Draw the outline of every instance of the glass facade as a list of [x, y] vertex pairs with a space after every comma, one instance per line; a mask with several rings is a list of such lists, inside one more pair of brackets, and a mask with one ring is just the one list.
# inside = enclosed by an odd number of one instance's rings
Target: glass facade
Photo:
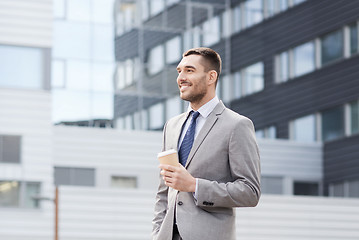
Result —
[[113, 12], [114, 0], [76, 0], [72, 1], [56, 0], [54, 3], [54, 11], [55, 15], [54, 24], [52, 66], [52, 78], [53, 114], [52, 118], [55, 123], [63, 121], [77, 121], [95, 119], [113, 119], [113, 93], [114, 89], [113, 84], [115, 66], [113, 41], [114, 37]]
[[322, 140], [324, 141], [328, 141], [336, 139], [344, 136], [344, 108], [345, 107], [342, 106], [331, 109], [322, 112]]
[[322, 65], [324, 65], [330, 63], [343, 57], [344, 52], [343, 49], [344, 47], [343, 32], [341, 29], [339, 30], [324, 36], [321, 39], [321, 59]]

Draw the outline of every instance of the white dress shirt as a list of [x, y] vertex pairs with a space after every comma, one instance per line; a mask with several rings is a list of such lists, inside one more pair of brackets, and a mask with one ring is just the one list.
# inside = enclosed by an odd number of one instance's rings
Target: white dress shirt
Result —
[[[219, 102], [219, 100], [217, 96], [214, 97], [214, 98], [199, 108], [198, 111], [200, 114], [196, 120], [196, 126], [194, 140], [198, 135], [198, 134], [204, 125], [207, 119], [210, 114], [214, 109]], [[178, 145], [178, 149], [180, 149], [182, 142], [191, 122], [192, 117], [192, 113], [186, 121], [185, 125], [182, 129], [181, 136]], [[198, 188], [198, 180], [196, 177], [196, 189], [194, 193], [193, 194], [194, 197], [197, 201], [197, 197], [196, 193]], [[189, 115], [189, 112], [194, 111], [189, 104], [187, 111]]]

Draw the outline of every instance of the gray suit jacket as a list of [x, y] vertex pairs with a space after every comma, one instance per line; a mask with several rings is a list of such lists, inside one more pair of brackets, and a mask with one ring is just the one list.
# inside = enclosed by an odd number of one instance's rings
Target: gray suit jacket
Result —
[[[235, 214], [234, 207], [251, 207], [257, 205], [260, 195], [260, 161], [258, 148], [256, 142], [254, 128], [251, 120], [234, 112], [227, 108], [220, 101], [209, 116], [194, 142], [185, 167], [193, 177], [198, 178], [197, 201], [192, 193], [180, 192], [166, 186], [161, 176], [156, 198], [155, 211], [155, 216], [153, 220], [153, 239], [160, 240], [171, 240], [175, 216], [178, 229], [182, 238], [186, 240], [235, 240]], [[184, 113], [169, 120], [165, 126], [163, 138], [163, 150], [177, 149], [182, 127], [188, 114]]]

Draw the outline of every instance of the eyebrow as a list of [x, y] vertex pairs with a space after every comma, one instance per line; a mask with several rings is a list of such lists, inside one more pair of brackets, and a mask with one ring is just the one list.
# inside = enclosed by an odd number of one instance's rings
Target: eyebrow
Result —
[[[186, 65], [188, 66], [184, 66], [184, 70], [185, 69], [187, 68], [188, 70], [188, 68], [193, 69], [195, 70], [196, 68], [195, 67], [191, 65]], [[175, 69], [180, 70], [180, 68], [178, 67]]]

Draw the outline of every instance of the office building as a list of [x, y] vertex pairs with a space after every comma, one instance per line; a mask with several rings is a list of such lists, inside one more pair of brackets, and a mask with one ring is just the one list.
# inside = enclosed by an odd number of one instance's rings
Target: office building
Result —
[[[117, 62], [114, 119], [116, 128], [160, 130], [167, 119], [185, 110], [187, 106], [178, 97], [175, 67], [181, 57], [183, 51], [193, 47], [204, 46], [213, 48], [222, 55], [223, 67], [217, 93], [228, 107], [252, 119], [255, 125], [258, 138], [277, 138], [309, 143], [323, 142], [323, 194], [333, 196], [359, 197], [359, 103], [358, 35], [358, 20], [359, 2], [344, 0], [247, 0], [220, 1], [199, 0], [167, 1], [133, 1], [117, 0], [115, 19], [116, 30], [115, 49]], [[309, 189], [317, 189], [320, 184], [313, 182], [302, 182]]]

